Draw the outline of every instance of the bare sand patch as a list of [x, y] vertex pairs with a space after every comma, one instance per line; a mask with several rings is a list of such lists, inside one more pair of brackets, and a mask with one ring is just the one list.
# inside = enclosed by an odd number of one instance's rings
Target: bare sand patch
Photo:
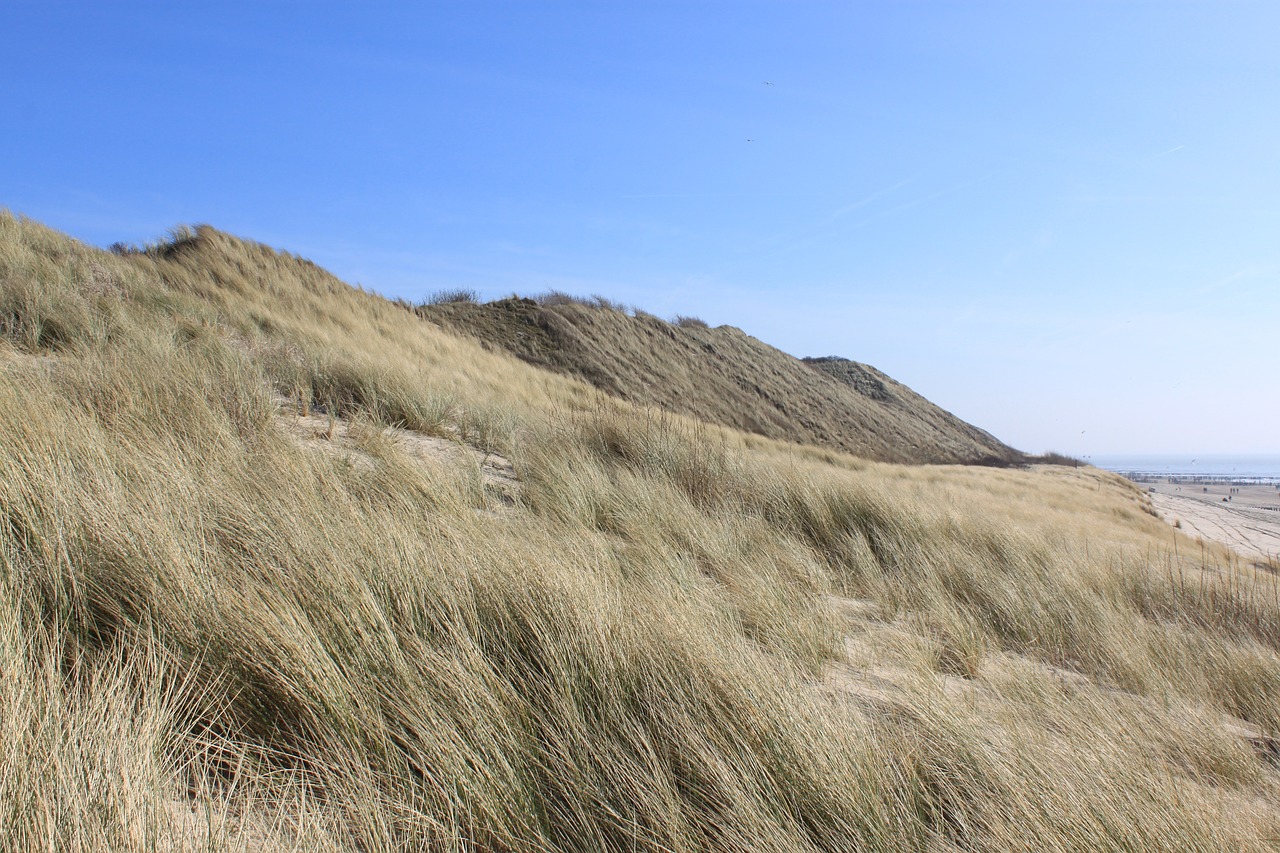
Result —
[[[425, 434], [410, 430], [391, 427], [377, 427], [380, 437], [390, 441], [409, 456], [427, 463], [458, 467], [473, 466], [478, 469], [485, 494], [496, 498], [503, 504], [513, 504], [519, 496], [521, 485], [512, 463], [500, 454], [488, 453], [457, 440]], [[303, 415], [288, 411], [286, 407], [278, 416], [278, 421], [287, 433], [309, 448], [343, 458], [356, 467], [372, 467], [375, 463], [371, 455], [360, 449], [358, 429], [350, 419], [311, 414]]]

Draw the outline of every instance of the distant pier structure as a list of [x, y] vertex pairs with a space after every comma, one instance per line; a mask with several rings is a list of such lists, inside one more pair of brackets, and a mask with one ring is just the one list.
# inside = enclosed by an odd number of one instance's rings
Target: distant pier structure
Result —
[[1164, 483], [1178, 485], [1214, 486], [1223, 487], [1262, 486], [1274, 486], [1280, 491], [1280, 476], [1262, 475], [1193, 474], [1187, 473], [1171, 474], [1137, 470], [1118, 470], [1114, 472], [1133, 482], [1143, 484]]

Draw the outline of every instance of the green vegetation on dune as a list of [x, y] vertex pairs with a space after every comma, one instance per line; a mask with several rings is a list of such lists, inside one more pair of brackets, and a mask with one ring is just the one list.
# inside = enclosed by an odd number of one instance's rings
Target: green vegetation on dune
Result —
[[[0, 219], [0, 835], [13, 849], [190, 850], [1270, 850], [1280, 833], [1280, 583], [1223, 551], [1191, 542], [1153, 518], [1141, 492], [1096, 469], [886, 465], [632, 405], [441, 328], [294, 257], [202, 227], [140, 250], [98, 251], [6, 213]], [[499, 493], [485, 477], [497, 456], [510, 461], [519, 483]]]

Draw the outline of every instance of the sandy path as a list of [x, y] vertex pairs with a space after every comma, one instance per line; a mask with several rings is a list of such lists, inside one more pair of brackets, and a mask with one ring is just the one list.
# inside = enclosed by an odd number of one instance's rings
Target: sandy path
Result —
[[1214, 485], [1160, 482], [1146, 485], [1154, 507], [1168, 523], [1180, 522], [1184, 533], [1227, 545], [1245, 556], [1280, 561], [1280, 494], [1274, 486], [1240, 486]]

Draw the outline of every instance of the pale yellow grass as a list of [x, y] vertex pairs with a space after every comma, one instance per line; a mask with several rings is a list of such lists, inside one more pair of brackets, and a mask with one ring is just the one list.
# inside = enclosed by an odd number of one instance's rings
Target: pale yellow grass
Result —
[[[70, 849], [833, 850], [1269, 850], [1280, 835], [1275, 735], [1280, 729], [1280, 599], [1276, 579], [1217, 550], [1194, 547], [1153, 517], [1141, 492], [1094, 469], [902, 468], [761, 439], [611, 402], [589, 389], [448, 336], [381, 298], [348, 288], [307, 263], [206, 229], [125, 257], [100, 252], [6, 215], [0, 223], [0, 693], [4, 734], [0, 835], [14, 847]], [[499, 454], [519, 483], [495, 495], [484, 472]]]

